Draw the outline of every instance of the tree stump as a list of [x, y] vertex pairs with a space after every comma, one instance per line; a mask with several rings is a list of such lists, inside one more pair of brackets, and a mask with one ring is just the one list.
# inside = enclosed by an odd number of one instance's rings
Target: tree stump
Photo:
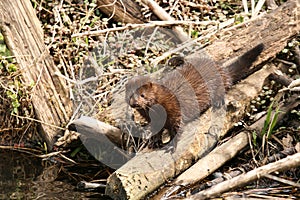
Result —
[[0, 0], [0, 28], [5, 38], [6, 43], [16, 60], [20, 68], [21, 75], [25, 85], [30, 85], [34, 83], [31, 93], [32, 101], [37, 119], [41, 121], [40, 128], [42, 136], [45, 138], [48, 148], [52, 148], [54, 137], [61, 131], [61, 127], [65, 126], [69, 120], [72, 109], [71, 107], [71, 103], [68, 97], [68, 88], [67, 88], [64, 80], [54, 74], [58, 71], [43, 40], [43, 32], [41, 25], [31, 4], [31, 0]]

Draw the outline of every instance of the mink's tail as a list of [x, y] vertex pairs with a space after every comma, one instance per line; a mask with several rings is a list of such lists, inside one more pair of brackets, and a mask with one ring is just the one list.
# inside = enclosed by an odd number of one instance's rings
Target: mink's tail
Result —
[[241, 80], [247, 76], [248, 76], [250, 72], [250, 68], [253, 63], [264, 49], [264, 45], [261, 43], [248, 51], [241, 56], [228, 66], [227, 69], [233, 83], [237, 82], [237, 81]]

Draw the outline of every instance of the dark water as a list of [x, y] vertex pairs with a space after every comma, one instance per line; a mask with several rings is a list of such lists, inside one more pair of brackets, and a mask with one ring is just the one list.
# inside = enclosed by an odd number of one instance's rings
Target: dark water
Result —
[[81, 192], [76, 190], [76, 184], [72, 184], [65, 181], [59, 181], [58, 175], [60, 170], [60, 167], [38, 158], [37, 157], [15, 151], [8, 151], [0, 150], [0, 199], [44, 199], [42, 200], [51, 199], [108, 199], [96, 192]]

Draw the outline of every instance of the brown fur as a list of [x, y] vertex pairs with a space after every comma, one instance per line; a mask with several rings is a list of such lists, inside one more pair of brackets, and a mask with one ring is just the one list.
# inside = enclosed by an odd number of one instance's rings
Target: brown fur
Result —
[[[182, 58], [179, 58], [181, 65], [176, 68], [177, 69], [167, 74], [160, 80], [153, 80], [145, 76], [136, 77], [127, 82], [126, 89], [126, 98], [129, 105], [137, 110], [149, 122], [151, 122], [151, 127], [155, 127], [156, 123], [162, 120], [166, 120], [163, 127], [173, 132], [177, 132], [180, 126], [184, 123], [192, 120], [197, 117], [211, 105], [215, 105], [222, 104], [224, 96], [224, 91], [230, 87], [233, 82], [237, 81], [255, 60], [262, 50], [263, 46], [259, 45], [242, 56], [240, 59], [249, 59], [245, 61], [238, 60], [235, 64], [242, 64], [245, 66], [234, 66], [234, 63], [226, 69], [222, 69], [209, 59], [205, 58], [201, 58], [196, 61], [197, 67], [184, 60], [181, 62]], [[163, 113], [164, 111], [166, 114], [166, 119], [162, 119]], [[160, 113], [156, 115], [151, 115], [151, 113]], [[250, 51], [252, 55], [248, 55]]]

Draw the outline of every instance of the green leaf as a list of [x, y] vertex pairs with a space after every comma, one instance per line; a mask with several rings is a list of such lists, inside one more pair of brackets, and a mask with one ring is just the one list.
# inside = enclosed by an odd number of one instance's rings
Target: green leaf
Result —
[[6, 93], [8, 97], [12, 99], [13, 100], [17, 99], [17, 94], [12, 92], [13, 91], [7, 91]]
[[269, 125], [269, 130], [267, 136], [267, 138], [271, 138], [270, 137], [273, 132], [273, 130], [277, 123], [279, 112], [280, 114], [279, 107], [277, 107], [275, 111], [275, 113], [271, 122], [270, 127]]
[[72, 152], [70, 156], [73, 157], [79, 152], [81, 151], [82, 147], [83, 146], [80, 146], [78, 147]]
[[17, 66], [14, 64], [9, 64], [7, 67], [7, 71], [11, 73], [14, 72], [18, 71], [17, 70]]
[[273, 103], [275, 102], [272, 102], [269, 107], [267, 113], [266, 119], [264, 123], [264, 126], [262, 130], [261, 134], [263, 137], [266, 133], [268, 129], [270, 123], [272, 111]]
[[47, 154], [48, 150], [46, 142], [44, 142], [43, 145], [44, 149]]
[[35, 83], [32, 79], [30, 82], [30, 87], [34, 87], [35, 85]]
[[13, 108], [17, 108], [20, 107], [20, 102], [19, 104], [18, 100], [14, 100], [12, 103]]
[[18, 108], [13, 108], [12, 113], [13, 114], [18, 114]]
[[257, 146], [257, 135], [256, 131], [253, 131], [252, 136], [253, 139], [252, 139], [254, 146]]

